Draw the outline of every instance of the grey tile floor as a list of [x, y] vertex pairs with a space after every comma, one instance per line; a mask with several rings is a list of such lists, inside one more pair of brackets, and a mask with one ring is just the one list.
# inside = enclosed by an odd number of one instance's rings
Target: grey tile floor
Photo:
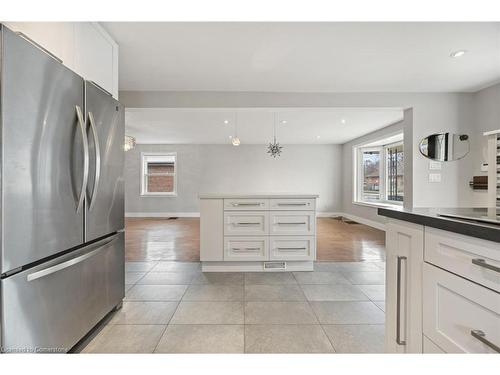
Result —
[[257, 273], [202, 273], [200, 264], [196, 262], [127, 262], [126, 267], [126, 295], [121, 309], [108, 318], [101, 328], [81, 351], [85, 353], [374, 353], [383, 352], [384, 332], [385, 267], [383, 263], [375, 262], [345, 263], [325, 262], [315, 263], [315, 272]]

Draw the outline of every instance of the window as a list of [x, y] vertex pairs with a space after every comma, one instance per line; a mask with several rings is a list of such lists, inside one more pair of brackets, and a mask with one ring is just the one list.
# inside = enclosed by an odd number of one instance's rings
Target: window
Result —
[[394, 137], [364, 146], [356, 147], [357, 161], [356, 159], [357, 177], [355, 195], [355, 201], [365, 203], [394, 204], [402, 204], [404, 196], [404, 169], [403, 165], [404, 159], [403, 144], [402, 139], [394, 142], [394, 138], [402, 138], [402, 134]]
[[175, 196], [177, 193], [177, 180], [176, 176], [177, 172], [177, 157], [176, 153], [144, 153], [141, 155], [142, 159], [142, 172], [141, 195], [162, 196]]

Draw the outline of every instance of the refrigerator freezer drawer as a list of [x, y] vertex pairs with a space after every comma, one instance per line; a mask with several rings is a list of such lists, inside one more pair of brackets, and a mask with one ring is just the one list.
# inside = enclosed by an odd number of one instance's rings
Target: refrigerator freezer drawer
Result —
[[110, 311], [121, 302], [124, 296], [124, 233], [119, 233], [81, 249], [2, 280], [2, 349], [6, 352], [67, 352]]

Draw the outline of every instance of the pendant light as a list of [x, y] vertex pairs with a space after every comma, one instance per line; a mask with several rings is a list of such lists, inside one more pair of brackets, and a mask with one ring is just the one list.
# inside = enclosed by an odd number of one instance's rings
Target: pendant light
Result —
[[274, 158], [279, 157], [281, 153], [283, 148], [279, 143], [276, 138], [277, 126], [277, 115], [275, 112], [274, 117], [274, 135], [273, 142], [268, 144], [268, 149], [267, 153], [268, 153]]
[[235, 134], [232, 138], [232, 145], [235, 146], [239, 146], [241, 142], [238, 136], [238, 114], [236, 111], [235, 116], [235, 125], [234, 130]]

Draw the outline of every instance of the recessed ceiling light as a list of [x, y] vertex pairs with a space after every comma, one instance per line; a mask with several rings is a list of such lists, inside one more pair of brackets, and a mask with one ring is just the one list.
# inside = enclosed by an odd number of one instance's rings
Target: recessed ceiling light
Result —
[[341, 119], [341, 123], [344, 124], [346, 123], [346, 120], [345, 119]]
[[464, 50], [459, 50], [452, 52], [450, 55], [451, 58], [456, 58], [461, 57], [468, 51]]
[[224, 124], [229, 124], [229, 120], [224, 120]]
[[282, 124], [286, 124], [288, 122], [286, 120], [282, 120], [281, 122]]
[[319, 135], [317, 135], [316, 138], [319, 139], [322, 137]]

